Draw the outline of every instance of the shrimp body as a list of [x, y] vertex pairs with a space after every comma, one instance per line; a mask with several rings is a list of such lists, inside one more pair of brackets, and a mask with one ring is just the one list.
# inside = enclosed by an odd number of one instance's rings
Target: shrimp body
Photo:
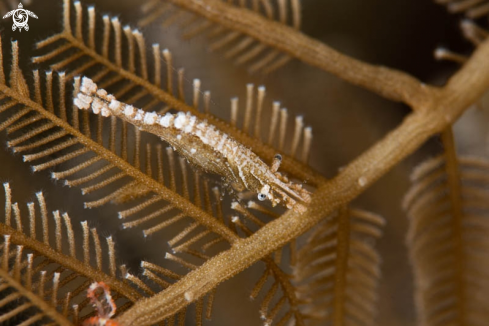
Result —
[[[115, 303], [110, 293], [109, 287], [103, 282], [95, 282], [90, 285], [87, 291], [87, 297], [95, 307], [99, 316], [94, 317], [90, 317], [83, 322], [82, 326], [121, 326], [116, 321], [111, 319], [115, 313], [117, 308]], [[97, 291], [102, 292], [97, 294]]]
[[120, 326], [120, 324], [113, 320], [107, 319], [108, 318], [96, 317], [92, 317], [84, 321], [83, 326]]
[[84, 77], [82, 82], [81, 91], [74, 101], [75, 105], [81, 109], [92, 109], [94, 113], [104, 116], [116, 116], [136, 126], [140, 129], [158, 136], [168, 143], [191, 163], [207, 171], [221, 176], [238, 191], [246, 189], [257, 193], [259, 200], [269, 199], [273, 205], [282, 204], [301, 213], [305, 211], [305, 204], [310, 201], [310, 193], [299, 184], [293, 184], [277, 172], [281, 159], [281, 155], [276, 155], [271, 167], [264, 162], [252, 151], [204, 120], [201, 120], [189, 112], [173, 114], [168, 113], [163, 116], [153, 112], [147, 112], [117, 101], [114, 96], [108, 95], [106, 91], [98, 88], [96, 84], [88, 78]]

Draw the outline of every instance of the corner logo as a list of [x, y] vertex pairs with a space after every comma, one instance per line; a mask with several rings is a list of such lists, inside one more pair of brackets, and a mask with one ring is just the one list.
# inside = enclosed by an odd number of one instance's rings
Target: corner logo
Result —
[[30, 16], [37, 19], [39, 17], [32, 12], [28, 10], [23, 9], [23, 5], [19, 2], [18, 9], [10, 11], [4, 17], [3, 15], [3, 19], [13, 16], [13, 21], [12, 30], [14, 31], [18, 28], [20, 33], [23, 27], [27, 32], [29, 29], [29, 27], [27, 23], [28, 21], [28, 17]]

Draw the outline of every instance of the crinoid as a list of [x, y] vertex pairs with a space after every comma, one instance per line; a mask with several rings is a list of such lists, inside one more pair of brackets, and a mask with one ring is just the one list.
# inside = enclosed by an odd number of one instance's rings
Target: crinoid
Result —
[[[13, 155], [1, 154], [0, 163], [3, 187], [0, 196], [5, 205], [0, 214], [0, 325], [124, 326], [230, 324], [361, 326], [405, 324], [471, 326], [486, 326], [489, 319], [489, 226], [488, 211], [489, 164], [485, 158], [459, 154], [455, 148], [459, 133], [453, 123], [474, 103], [485, 113], [483, 96], [489, 88], [489, 35], [482, 19], [489, 11], [486, 0], [441, 0], [431, 6], [441, 15], [448, 11], [461, 13], [461, 30], [472, 46], [461, 54], [443, 47], [435, 51], [435, 58], [449, 60], [454, 73], [443, 87], [430, 85], [402, 71], [366, 63], [346, 55], [307, 35], [312, 22], [305, 19], [320, 6], [346, 5], [294, 0], [149, 0], [143, 4], [133, 2], [130, 8], [141, 9], [140, 17], [127, 17], [109, 4], [103, 10], [115, 9], [114, 15], [104, 14], [80, 1], [50, 0], [63, 10], [39, 10], [39, 22], [60, 18], [60, 30], [41, 39], [31, 27], [21, 41], [11, 40], [9, 27], [0, 34], [0, 135]], [[377, 110], [370, 120], [354, 117], [355, 107], [388, 105], [391, 100], [412, 108], [385, 136], [372, 129], [372, 140], [363, 132], [382, 120]], [[411, 175], [411, 189], [401, 189], [398, 168], [371, 193], [371, 186], [433, 137], [437, 140], [416, 155], [422, 161]], [[214, 66], [203, 64], [203, 77], [177, 67], [183, 62], [195, 68], [201, 60], [215, 60], [215, 67], [247, 79], [237, 90], [242, 99], [226, 95], [235, 80], [218, 73]], [[201, 49], [203, 42], [220, 57], [197, 52], [185, 59], [185, 48]], [[21, 159], [37, 174], [22, 173]], [[59, 184], [76, 189], [57, 191]], [[194, 44], [181, 40], [198, 37]], [[407, 218], [396, 219], [401, 214], [404, 207]], [[371, 96], [347, 83], [366, 89]], [[358, 207], [381, 212], [385, 217]], [[435, 146], [437, 152], [424, 157]], [[172, 42], [179, 46], [170, 52]], [[401, 193], [407, 192], [401, 206]]]

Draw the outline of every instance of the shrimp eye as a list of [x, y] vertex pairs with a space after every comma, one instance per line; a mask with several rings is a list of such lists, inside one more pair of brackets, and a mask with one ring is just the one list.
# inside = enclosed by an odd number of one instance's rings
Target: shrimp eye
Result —
[[274, 157], [274, 159], [281, 161], [282, 161], [282, 156], [280, 154], [276, 154]]
[[265, 194], [261, 193], [259, 193], [258, 196], [258, 200], [263, 201], [265, 200], [267, 196]]

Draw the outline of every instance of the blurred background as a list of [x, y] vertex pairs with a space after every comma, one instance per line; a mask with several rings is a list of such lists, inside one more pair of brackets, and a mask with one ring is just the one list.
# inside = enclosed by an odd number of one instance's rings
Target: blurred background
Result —
[[[310, 165], [328, 178], [334, 177], [340, 168], [348, 163], [398, 125], [410, 110], [401, 104], [389, 102], [373, 94], [344, 82], [335, 77], [295, 60], [271, 75], [250, 75], [246, 69], [222, 58], [222, 53], [211, 53], [207, 50], [205, 36], [183, 41], [178, 26], [163, 28], [156, 23], [142, 29], [148, 43], [157, 42], [173, 51], [175, 68], [185, 67], [189, 86], [193, 78], [201, 78], [203, 90], [212, 90], [213, 111], [225, 119], [229, 114], [229, 99], [234, 96], [245, 98], [247, 82], [266, 86], [268, 98], [281, 101], [291, 115], [303, 114], [306, 125], [312, 126], [314, 135]], [[302, 31], [344, 53], [373, 64], [383, 65], [405, 71], [427, 83], [442, 85], [458, 65], [434, 61], [432, 53], [437, 46], [445, 46], [460, 53], [470, 53], [471, 47], [460, 35], [458, 26], [462, 17], [448, 14], [445, 8], [427, 0], [302, 0], [303, 24]], [[437, 139], [433, 139], [412, 156], [396, 167], [355, 201], [353, 206], [381, 214], [387, 221], [384, 235], [377, 245], [383, 258], [382, 271], [383, 277], [380, 283], [379, 325], [415, 325], [415, 316], [413, 294], [413, 281], [405, 243], [407, 219], [400, 206], [403, 195], [409, 186], [409, 173], [416, 164], [439, 151], [441, 146]], [[158, 235], [146, 240], [138, 229], [121, 230], [114, 207], [109, 205], [100, 209], [83, 210], [83, 198], [78, 188], [68, 188], [51, 180], [49, 171], [34, 174], [20, 156], [12, 154], [5, 146], [6, 136], [3, 131], [0, 135], [0, 182], [11, 182], [16, 200], [23, 203], [33, 199], [35, 191], [44, 190], [50, 208], [68, 211], [74, 220], [88, 220], [103, 235], [114, 235], [120, 262], [128, 264], [133, 275], [138, 273], [138, 264], [141, 259], [164, 264], [161, 252], [168, 251], [166, 240]], [[217, 293], [212, 325], [260, 325], [257, 302], [249, 301], [249, 294], [264, 267], [259, 263], [220, 286]], [[19, 40], [24, 71], [29, 71], [29, 56], [35, 54], [34, 43], [61, 30], [62, 0], [32, 0], [26, 8], [36, 13], [40, 19], [29, 19], [29, 32], [12, 32], [10, 19], [1, 21], [2, 39], [6, 42], [10, 39]], [[458, 148], [465, 153], [486, 154], [486, 113], [481, 109], [473, 109], [456, 128]], [[135, 26], [142, 15], [140, 1], [110, 0], [82, 1], [84, 4], [95, 4], [99, 12], [119, 16], [122, 23]]]

